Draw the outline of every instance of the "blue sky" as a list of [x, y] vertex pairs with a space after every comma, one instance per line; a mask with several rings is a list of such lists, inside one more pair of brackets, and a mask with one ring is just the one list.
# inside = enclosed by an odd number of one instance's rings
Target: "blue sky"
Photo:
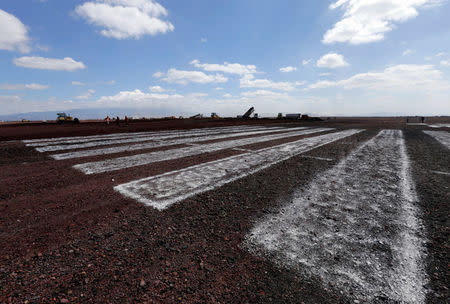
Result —
[[262, 115], [274, 115], [279, 112], [297, 112], [321, 115], [416, 114], [450, 114], [450, 4], [444, 0], [348, 0], [315, 1], [285, 0], [272, 1], [264, 0], [229, 1], [209, 0], [176, 1], [172, 0], [64, 0], [7, 0], [0, 2], [0, 115], [24, 112], [98, 108], [113, 109], [124, 108], [148, 115], [184, 115], [215, 112], [224, 115], [238, 115], [252, 105]]

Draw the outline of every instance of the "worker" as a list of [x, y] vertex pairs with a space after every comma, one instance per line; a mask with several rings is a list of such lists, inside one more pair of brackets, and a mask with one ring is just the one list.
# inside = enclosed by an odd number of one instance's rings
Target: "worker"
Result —
[[128, 127], [129, 121], [129, 120], [128, 116], [125, 116], [125, 123]]
[[116, 119], [116, 124], [119, 125], [120, 125], [120, 118], [118, 115]]
[[110, 117], [108, 115], [105, 120], [106, 120], [106, 124], [109, 125], [110, 121]]

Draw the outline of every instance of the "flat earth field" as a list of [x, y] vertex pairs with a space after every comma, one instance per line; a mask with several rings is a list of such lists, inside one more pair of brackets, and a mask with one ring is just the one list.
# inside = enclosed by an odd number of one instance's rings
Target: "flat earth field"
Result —
[[404, 118], [340, 118], [317, 122], [266, 120], [178, 120], [134, 122], [127, 126], [92, 122], [75, 125], [31, 124], [0, 126], [0, 303], [450, 303], [449, 243], [450, 165], [450, 120], [439, 119], [407, 124]]

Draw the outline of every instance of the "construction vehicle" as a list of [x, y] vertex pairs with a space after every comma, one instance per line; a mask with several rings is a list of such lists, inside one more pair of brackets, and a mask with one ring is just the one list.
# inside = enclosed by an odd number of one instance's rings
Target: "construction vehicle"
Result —
[[203, 117], [203, 115], [201, 114], [196, 114], [196, 115], [189, 117], [192, 119], [202, 119]]
[[219, 119], [220, 117], [217, 113], [213, 112], [212, 114], [211, 112], [211, 118], [215, 119]]
[[68, 115], [65, 113], [57, 113], [57, 117], [58, 116], [56, 121], [58, 124], [67, 123], [79, 123], [79, 119], [78, 118], [74, 118], [69, 115]]
[[294, 114], [286, 114], [285, 118], [287, 119], [300, 120], [302, 116], [300, 113], [296, 113]]
[[283, 114], [282, 113], [278, 113], [277, 119], [283, 119]]
[[251, 108], [247, 110], [247, 111], [243, 116], [242, 114], [242, 119], [249, 119], [251, 115], [254, 111], [254, 107], [251, 107]]

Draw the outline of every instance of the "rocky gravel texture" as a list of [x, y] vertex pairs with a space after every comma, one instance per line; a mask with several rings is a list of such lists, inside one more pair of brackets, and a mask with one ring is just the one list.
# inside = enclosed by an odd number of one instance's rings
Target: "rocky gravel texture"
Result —
[[[163, 211], [147, 207], [123, 197], [113, 190], [113, 186], [141, 177], [158, 174], [244, 152], [228, 150], [181, 159], [161, 162], [128, 170], [88, 176], [71, 168], [73, 162], [56, 161], [23, 145], [18, 139], [89, 135], [123, 132], [125, 127], [117, 129], [91, 124], [76, 126], [58, 126], [52, 130], [48, 125], [0, 127], [0, 137], [14, 142], [0, 142], [0, 303], [355, 303], [351, 293], [343, 292], [331, 284], [324, 284], [317, 278], [304, 276], [296, 271], [280, 267], [265, 258], [251, 254], [242, 243], [256, 221], [276, 210], [290, 198], [295, 190], [307, 186], [317, 174], [331, 168], [357, 147], [383, 129], [390, 128], [403, 129], [417, 192], [420, 198], [421, 217], [426, 227], [427, 272], [429, 279], [427, 303], [447, 303], [449, 298], [449, 198], [450, 176], [431, 172], [432, 170], [450, 172], [449, 150], [422, 132], [423, 126], [405, 126], [404, 122], [396, 120], [368, 120], [356, 119], [305, 123], [287, 123], [290, 126], [334, 127], [340, 129], [363, 127], [366, 131], [313, 150], [246, 177], [227, 184], [217, 189], [199, 194], [180, 202]], [[130, 124], [129, 131], [137, 131], [233, 125], [236, 121], [208, 121], [201, 122], [167, 122]]]

